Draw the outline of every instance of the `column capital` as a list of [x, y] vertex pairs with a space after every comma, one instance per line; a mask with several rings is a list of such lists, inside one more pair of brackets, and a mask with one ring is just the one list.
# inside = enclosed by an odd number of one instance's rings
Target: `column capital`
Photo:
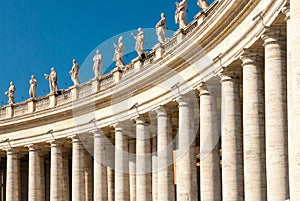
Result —
[[232, 82], [236, 82], [240, 80], [242, 73], [243, 72], [239, 69], [232, 67], [234, 68], [232, 68], [226, 67], [228, 68], [223, 68], [223, 69], [219, 74], [218, 76], [221, 78], [221, 83], [224, 82], [228, 81]]
[[286, 42], [286, 31], [285, 27], [273, 26], [275, 27], [266, 26], [261, 37], [264, 41], [264, 46], [269, 44], [273, 44], [282, 43]]
[[242, 67], [246, 66], [244, 65], [259, 64], [263, 64], [263, 56], [262, 49], [255, 48], [251, 49], [247, 48], [244, 48], [242, 53], [239, 58], [242, 62]]
[[36, 151], [40, 150], [41, 146], [38, 144], [28, 144], [30, 145], [26, 145], [26, 146], [29, 150], [30, 151]]
[[178, 103], [178, 107], [188, 107], [190, 105], [191, 101], [191, 96], [190, 98], [187, 94], [181, 95], [183, 94], [179, 95], [173, 100], [176, 101]]
[[120, 122], [117, 122], [109, 126], [112, 127], [115, 129], [115, 132], [123, 132], [125, 128], [125, 124], [124, 124]]
[[81, 140], [78, 134], [75, 134], [68, 137], [68, 138], [72, 140], [72, 143], [81, 143]]
[[286, 17], [285, 16], [285, 21], [286, 21], [290, 20], [290, 4], [288, 0], [286, 4], [283, 8], [282, 11], [283, 15], [284, 13]]
[[143, 117], [139, 115], [140, 116], [132, 117], [131, 119], [133, 122], [134, 123], [137, 125], [143, 125], [147, 122], [146, 121]]
[[152, 109], [152, 111], [156, 112], [157, 116], [158, 117], [162, 116], [166, 117], [170, 112], [165, 106], [159, 105], [161, 106], [158, 106]]
[[14, 155], [19, 154], [19, 150], [20, 152], [19, 148], [8, 148], [4, 150], [7, 152], [7, 155]]
[[210, 93], [207, 86], [205, 82], [201, 82], [197, 87], [197, 89], [200, 93], [199, 92], [199, 96], [205, 95], [209, 95]]

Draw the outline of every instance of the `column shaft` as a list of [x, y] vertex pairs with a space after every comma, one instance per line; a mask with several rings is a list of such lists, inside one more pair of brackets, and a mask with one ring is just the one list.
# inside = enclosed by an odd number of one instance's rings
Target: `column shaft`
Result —
[[220, 157], [219, 153], [220, 145], [220, 128], [218, 120], [216, 89], [213, 87], [208, 89], [205, 83], [202, 83], [200, 87], [200, 181], [201, 201], [221, 201], [221, 191], [220, 168]]
[[70, 192], [69, 175], [69, 154], [68, 152], [64, 152], [63, 157], [63, 200], [65, 201], [69, 201], [70, 199]]
[[287, 118], [287, 82], [286, 75], [287, 71], [286, 66], [286, 33], [285, 28], [275, 27], [271, 28], [267, 27], [262, 37], [265, 41], [264, 45], [265, 49], [265, 100], [266, 146], [267, 189], [267, 196], [269, 201], [278, 201], [287, 199], [289, 194], [288, 177], [288, 140], [287, 133], [288, 135]]
[[84, 171], [84, 148], [80, 139], [78, 136], [74, 136], [73, 138], [72, 136], [72, 201], [81, 201], [85, 200], [85, 190]]
[[245, 201], [255, 201], [259, 200], [264, 201], [267, 199], [266, 194], [266, 185], [265, 152], [264, 109], [264, 92], [263, 71], [262, 64], [263, 66], [262, 54], [260, 54], [260, 50], [253, 50], [245, 49], [241, 59], [243, 62], [243, 123], [244, 159], [244, 184]]
[[175, 200], [174, 183], [173, 150], [172, 135], [170, 122], [170, 118], [168, 115], [166, 110], [161, 106], [156, 110], [157, 116], [157, 200], [164, 200], [173, 201]]
[[288, 50], [291, 54], [291, 72], [289, 75], [288, 80], [291, 80], [291, 97], [291, 101], [288, 103], [291, 104], [289, 119], [289, 134], [290, 142], [289, 146], [291, 147], [289, 152], [290, 158], [290, 164], [289, 162], [290, 170], [290, 197], [291, 201], [295, 201], [299, 200], [300, 196], [300, 141], [299, 131], [300, 113], [300, 108], [299, 104], [300, 96], [300, 59], [299, 55], [300, 49], [300, 33], [299, 29], [300, 25], [300, 6], [299, 1], [295, 0], [290, 0], [290, 17], [291, 15], [290, 23], [290, 27], [288, 35], [290, 36], [290, 46], [288, 46]]
[[107, 178], [107, 174], [106, 149], [106, 142], [105, 137], [102, 133], [98, 132], [95, 132], [94, 135], [94, 201], [107, 201], [108, 199], [108, 193]]
[[85, 189], [85, 201], [93, 201], [93, 159], [89, 152], [86, 150], [84, 150], [84, 165]]
[[6, 187], [6, 201], [19, 201], [21, 200], [20, 183], [20, 163], [18, 153], [14, 150], [11, 149], [7, 151], [7, 168]]
[[178, 140], [178, 149], [176, 154], [177, 174], [177, 201], [193, 200], [197, 200], [197, 171], [196, 167], [195, 146], [195, 137], [197, 133], [196, 126], [195, 115], [194, 110], [196, 110], [196, 101], [193, 101], [193, 97], [191, 93], [178, 98], [177, 100], [179, 108], [179, 117]]
[[158, 171], [157, 167], [158, 163], [157, 152], [157, 138], [156, 136], [152, 138], [152, 201], [158, 201]]
[[244, 184], [243, 180], [244, 176], [243, 171], [243, 149], [242, 126], [242, 118], [240, 108], [240, 98], [239, 77], [232, 72], [225, 72], [221, 75], [222, 89], [222, 115], [223, 119], [222, 124], [222, 136], [221, 134], [222, 142], [222, 177], [223, 197], [223, 201], [244, 201]]
[[51, 162], [50, 175], [51, 179], [50, 180], [50, 200], [53, 201], [64, 201], [63, 196], [63, 162], [62, 149], [62, 145], [59, 143], [55, 141], [54, 141], [52, 142], [51, 143]]
[[151, 148], [149, 132], [147, 128], [143, 119], [139, 117], [139, 118], [136, 119], [136, 188], [137, 186], [136, 193], [137, 193], [136, 198], [137, 201], [152, 201], [151, 176], [151, 167], [152, 169], [151, 160]]
[[114, 126], [115, 128], [115, 199], [119, 201], [129, 201], [130, 186], [129, 185], [129, 169], [128, 150], [129, 152], [128, 145], [128, 138], [121, 126], [118, 124]]
[[33, 201], [42, 201], [42, 185], [43, 185], [41, 181], [41, 159], [39, 155], [39, 147], [35, 145], [30, 145], [29, 148], [29, 167], [28, 192], [28, 200]]
[[129, 142], [129, 154], [130, 152], [129, 159], [129, 169], [130, 191], [130, 201], [136, 201], [136, 141], [134, 139], [130, 139]]

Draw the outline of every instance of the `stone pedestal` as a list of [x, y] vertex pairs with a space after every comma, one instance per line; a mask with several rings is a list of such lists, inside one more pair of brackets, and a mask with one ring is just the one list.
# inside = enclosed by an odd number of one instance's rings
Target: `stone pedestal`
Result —
[[36, 100], [34, 99], [32, 99], [28, 101], [27, 105], [28, 109], [28, 113], [31, 113], [35, 111], [36, 105]]
[[106, 148], [105, 136], [98, 131], [93, 133], [94, 135], [94, 200], [97, 201], [104, 201], [108, 200], [108, 192], [107, 179], [107, 175]]
[[251, 49], [245, 49], [241, 57], [243, 70], [243, 133], [244, 149], [244, 184], [245, 201], [249, 201], [266, 200], [267, 198], [266, 186], [265, 149], [265, 127], [264, 123], [265, 119], [264, 106], [264, 98], [263, 65], [263, 58], [260, 49], [249, 50]]
[[117, 69], [114, 69], [112, 73], [113, 73], [114, 79], [114, 83], [116, 83], [120, 82], [120, 81], [122, 77], [122, 70], [119, 68], [115, 68]]
[[221, 192], [220, 169], [220, 159], [219, 154], [220, 144], [219, 140], [220, 136], [220, 127], [218, 121], [216, 90], [215, 88], [208, 89], [205, 83], [202, 83], [199, 88], [200, 94], [200, 176], [201, 201], [221, 201]]
[[100, 89], [100, 83], [99, 78], [95, 77], [97, 78], [94, 78], [90, 81], [92, 82], [91, 93], [93, 93], [93, 94], [98, 92]]
[[240, 108], [240, 79], [241, 75], [237, 74], [234, 72], [228, 72], [224, 71], [220, 74], [222, 86], [222, 115], [223, 119], [222, 124], [222, 133], [221, 137], [222, 141], [222, 173], [223, 201], [244, 201], [244, 188], [243, 150], [242, 123], [242, 116]]
[[134, 72], [136, 73], [142, 69], [143, 63], [144, 62], [141, 62], [139, 58], [135, 58], [137, 59], [132, 60], [132, 62], [134, 66]]
[[6, 118], [12, 118], [14, 116], [14, 112], [13, 105], [8, 105], [6, 108]]
[[49, 94], [49, 107], [51, 108], [55, 107], [57, 103], [56, 96], [55, 94], [51, 94], [50, 96]]
[[75, 86], [73, 86], [71, 90], [71, 93], [72, 101], [77, 100], [79, 97], [79, 89], [80, 91], [79, 87]]
[[288, 144], [287, 107], [287, 82], [286, 75], [287, 71], [286, 60], [287, 57], [286, 52], [286, 34], [285, 27], [267, 27], [262, 36], [263, 41], [264, 39], [265, 55], [265, 104], [266, 148], [267, 188], [267, 196], [269, 201], [277, 201], [284, 200], [289, 196], [288, 173]]
[[52, 141], [51, 144], [51, 159], [50, 178], [51, 176], [50, 183], [50, 200], [53, 201], [65, 201], [63, 195], [63, 179], [64, 181], [63, 174], [63, 160], [62, 145], [61, 143], [56, 141]]
[[129, 201], [130, 186], [129, 183], [129, 169], [128, 150], [129, 152], [128, 145], [128, 138], [126, 134], [124, 132], [124, 127], [119, 123], [114, 125], [115, 131], [115, 200], [122, 201]]
[[161, 58], [164, 54], [165, 53], [165, 49], [163, 45], [161, 44], [159, 44], [157, 48], [156, 46], [155, 57], [156, 61], [157, 60]]
[[17, 151], [12, 149], [8, 149], [10, 150], [7, 150], [7, 170], [6, 175], [7, 173], [6, 180], [6, 201], [19, 201], [21, 200], [20, 181], [20, 165], [19, 156]]

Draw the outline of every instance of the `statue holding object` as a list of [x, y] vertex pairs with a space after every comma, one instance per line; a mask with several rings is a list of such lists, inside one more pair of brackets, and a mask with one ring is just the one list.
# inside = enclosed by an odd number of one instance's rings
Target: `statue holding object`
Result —
[[79, 66], [76, 60], [74, 59], [72, 60], [73, 64], [72, 68], [69, 72], [70, 76], [71, 76], [71, 80], [73, 81], [74, 86], [76, 86], [80, 85], [79, 76]]
[[51, 71], [51, 73], [49, 75], [45, 74], [44, 75], [46, 80], [49, 80], [49, 85], [51, 95], [52, 94], [57, 94], [58, 90], [57, 81], [57, 75], [55, 70], [52, 66]]
[[187, 15], [186, 17], [187, 9], [187, 0], [182, 0], [180, 3], [176, 2], [175, 1], [176, 6], [175, 19], [175, 23], [178, 24], [179, 24], [179, 29], [181, 29], [187, 26]]
[[118, 41], [118, 45], [114, 44], [115, 51], [113, 59], [113, 61], [117, 62], [116, 63], [116, 67], [121, 68], [123, 68], [125, 66], [123, 57], [124, 53], [124, 46], [122, 40], [122, 36], [121, 36]]
[[133, 36], [136, 41], [135, 49], [138, 54], [138, 55], [141, 59], [143, 52], [144, 54], [144, 33], [142, 29], [143, 28], [138, 28], [138, 34], [136, 35], [135, 36], [132, 32], [131, 35]]

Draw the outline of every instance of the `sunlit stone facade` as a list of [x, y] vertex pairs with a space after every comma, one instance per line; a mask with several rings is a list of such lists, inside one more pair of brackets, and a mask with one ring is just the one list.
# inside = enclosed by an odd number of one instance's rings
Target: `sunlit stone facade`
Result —
[[230, 0], [216, 0], [204, 11], [198, 13], [193, 21], [184, 28], [177, 31], [172, 38], [145, 54], [146, 58], [142, 60], [136, 59], [122, 69], [117, 69], [106, 75], [63, 91], [23, 102], [0, 107], [0, 174], [0, 200], [15, 201], [70, 201], [197, 201], [269, 201], [300, 200], [300, 137], [299, 133], [300, 113], [300, 30], [300, 3], [296, 0]]

